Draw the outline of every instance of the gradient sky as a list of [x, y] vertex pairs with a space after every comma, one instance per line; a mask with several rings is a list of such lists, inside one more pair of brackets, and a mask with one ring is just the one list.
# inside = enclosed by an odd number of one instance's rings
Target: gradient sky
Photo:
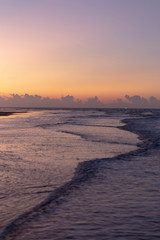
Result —
[[43, 96], [56, 97], [60, 97], [68, 94], [83, 98], [97, 95], [101, 99], [111, 99], [120, 97], [126, 94], [137, 94], [146, 97], [153, 95], [159, 98], [160, 92], [160, 0], [13, 0], [0, 0], [0, 95], [7, 95], [11, 93], [26, 94], [38, 94]]

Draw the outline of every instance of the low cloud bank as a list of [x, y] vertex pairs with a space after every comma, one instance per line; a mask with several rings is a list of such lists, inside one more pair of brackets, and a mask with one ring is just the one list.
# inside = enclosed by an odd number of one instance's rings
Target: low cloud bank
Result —
[[127, 95], [126, 94], [124, 100], [120, 99], [117, 99], [117, 100], [115, 103], [111, 104], [113, 107], [132, 108], [160, 108], [160, 100], [153, 96], [149, 97], [148, 99], [140, 96], [138, 95], [131, 96]]
[[100, 101], [97, 96], [90, 98], [89, 98], [85, 101], [79, 100], [81, 99], [76, 99], [72, 96], [68, 95], [59, 99], [55, 98], [43, 97], [38, 95], [34, 95], [24, 94], [26, 95], [11, 94], [10, 97], [6, 97], [0, 96], [0, 107], [23, 107], [30, 108], [28, 107], [35, 108], [160, 108], [160, 100], [153, 96], [147, 99], [138, 95], [132, 96], [126, 95], [123, 100], [120, 98], [115, 101], [111, 103], [105, 103]]

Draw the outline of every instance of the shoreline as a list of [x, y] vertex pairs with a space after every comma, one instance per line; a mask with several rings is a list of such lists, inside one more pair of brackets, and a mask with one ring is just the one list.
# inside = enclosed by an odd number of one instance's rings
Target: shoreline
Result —
[[[117, 127], [123, 130], [135, 133], [139, 138], [142, 142], [137, 145], [138, 149], [122, 154], [118, 155], [112, 158], [97, 159], [93, 159], [88, 161], [79, 163], [76, 168], [74, 175], [72, 179], [61, 186], [55, 189], [52, 193], [47, 196], [49, 197], [33, 208], [21, 215], [5, 227], [0, 234], [0, 239], [6, 239], [7, 236], [15, 237], [19, 233], [22, 231], [19, 229], [19, 225], [25, 225], [27, 219], [31, 219], [35, 217], [44, 211], [47, 211], [47, 208], [52, 206], [52, 209], [54, 209], [63, 202], [62, 198], [66, 198], [72, 193], [74, 189], [78, 189], [86, 182], [90, 179], [94, 177], [99, 170], [102, 162], [109, 160], [109, 161], [122, 160], [127, 160], [135, 156], [140, 156], [144, 154], [153, 148], [159, 147], [159, 139], [155, 138], [155, 135], [150, 134], [152, 131], [150, 127], [150, 123], [155, 116], [144, 118], [149, 123], [144, 127], [143, 121], [144, 117], [140, 118], [135, 118], [131, 117], [126, 119], [120, 120], [126, 125]], [[149, 124], [149, 129], [148, 127]]]
[[7, 116], [5, 117], [10, 116], [16, 114], [28, 113], [26, 112], [28, 111], [0, 111], [0, 117], [3, 117]]
[[[59, 204], [63, 203], [62, 198], [68, 197], [73, 191], [74, 189], [78, 189], [79, 188], [86, 182], [91, 179], [96, 175], [100, 168], [102, 163], [105, 161], [112, 161], [121, 159], [125, 159], [126, 157], [131, 156], [134, 154], [138, 154], [142, 151], [141, 146], [136, 146], [139, 148], [138, 149], [130, 151], [130, 152], [118, 155], [112, 158], [108, 158], [94, 159], [79, 163], [75, 169], [75, 171], [73, 176], [71, 180], [65, 183], [61, 186], [57, 188], [45, 199], [39, 204], [35, 206], [29, 210], [20, 215], [0, 231], [0, 239], [5, 239], [8, 237], [6, 236], [16, 237], [17, 234], [20, 233], [19, 225], [22, 225], [26, 223], [26, 219], [31, 219], [35, 217], [41, 213], [39, 212], [47, 211], [47, 209], [50, 205], [54, 210]], [[121, 128], [119, 129], [130, 131], [130, 122], [127, 122], [125, 126], [118, 127]], [[138, 137], [139, 137], [139, 133], [135, 133]], [[122, 122], [126, 120], [127, 119], [123, 119]]]
[[9, 116], [15, 114], [17, 112], [1, 112], [0, 110], [0, 117], [3, 116]]

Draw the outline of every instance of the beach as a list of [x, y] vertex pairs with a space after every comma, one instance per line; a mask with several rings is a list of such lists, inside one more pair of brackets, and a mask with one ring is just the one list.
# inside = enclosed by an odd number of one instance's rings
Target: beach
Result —
[[[32, 122], [32, 132], [27, 124], [27, 131], [31, 131], [33, 138], [33, 129], [38, 136], [42, 138], [41, 131], [46, 134], [47, 139], [50, 135], [50, 141], [45, 143], [43, 137], [43, 149], [36, 152], [40, 159], [45, 159], [49, 167], [45, 168], [42, 160], [37, 162], [36, 155], [29, 155], [34, 163], [34, 174], [38, 174], [33, 183], [32, 168], [28, 169], [25, 158], [21, 156], [20, 161], [26, 162], [23, 167], [24, 178], [26, 169], [32, 180], [27, 182], [28, 187], [20, 182], [18, 187], [19, 195], [23, 203], [17, 216], [13, 214], [8, 223], [6, 218], [6, 228], [4, 225], [1, 235], [1, 239], [81, 239], [89, 240], [92, 239], [144, 239], [148, 240], [153, 239], [159, 239], [160, 235], [159, 228], [159, 204], [160, 188], [158, 180], [159, 176], [159, 164], [160, 142], [159, 138], [160, 128], [160, 114], [159, 110], [118, 110], [104, 110], [99, 112], [98, 110], [80, 111], [56, 111], [46, 112], [41, 115], [41, 124], [35, 125], [35, 117], [30, 116], [30, 122]], [[50, 150], [46, 148], [45, 144], [49, 144], [54, 133], [55, 144], [62, 142], [59, 151], [57, 152], [53, 147], [53, 142]], [[39, 175], [41, 173], [43, 169], [43, 176], [48, 176], [47, 181], [40, 182]], [[61, 158], [64, 162], [58, 166], [53, 165], [53, 158], [58, 163]], [[25, 131], [19, 128], [21, 139]], [[28, 191], [28, 208], [25, 198]], [[12, 165], [15, 160], [15, 156], [12, 156]], [[63, 146], [63, 155], [59, 154]], [[51, 149], [54, 154], [50, 159]], [[54, 115], [54, 122], [51, 121]], [[27, 187], [27, 192], [23, 191]], [[40, 142], [37, 142], [39, 147]], [[33, 195], [35, 198], [33, 202]]]
[[8, 116], [14, 114], [16, 112], [0, 112], [0, 116]]

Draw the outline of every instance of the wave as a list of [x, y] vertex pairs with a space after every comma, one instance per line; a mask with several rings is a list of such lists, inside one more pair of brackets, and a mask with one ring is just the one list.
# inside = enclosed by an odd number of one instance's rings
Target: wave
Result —
[[[95, 140], [94, 135], [87, 134], [77, 133], [76, 131], [76, 133], [72, 131], [62, 130], [60, 131], [58, 131], [66, 134], [70, 134], [75, 136], [79, 136], [81, 138], [86, 140], [87, 141], [98, 143], [105, 143], [117, 145], [122, 145], [135, 146], [135, 144], [126, 142], [123, 142], [121, 139], [121, 142], [115, 141], [111, 141], [108, 139], [96, 139]], [[118, 128], [120, 127], [115, 127]], [[113, 128], [115, 128], [114, 126]]]
[[23, 228], [27, 222], [35, 218], [42, 213], [47, 212], [47, 208], [52, 207], [53, 211], [56, 207], [64, 202], [66, 197], [70, 194], [76, 189], [81, 187], [85, 183], [96, 176], [97, 172], [101, 170], [104, 162], [109, 161], [121, 160], [126, 161], [130, 161], [132, 156], [140, 154], [143, 154], [152, 149], [160, 146], [160, 139], [155, 133], [151, 133], [151, 130], [142, 128], [142, 123], [144, 128], [143, 121], [141, 124], [139, 119], [132, 118], [134, 119], [126, 119], [122, 121], [127, 125], [118, 127], [121, 129], [136, 133], [142, 141], [138, 144], [138, 148], [128, 153], [121, 154], [116, 156], [117, 157], [109, 158], [95, 159], [79, 163], [75, 171], [75, 173], [72, 179], [56, 189], [42, 202], [38, 205], [33, 208], [29, 211], [24, 213], [14, 220], [7, 226], [4, 228], [0, 234], [0, 239], [7, 239], [7, 237], [15, 237]]
[[69, 125], [82, 126], [89, 127], [98, 127], [105, 128], [110, 127], [108, 128], [113, 128], [116, 126], [106, 125], [95, 124], [79, 123], [75, 122], [71, 121], [73, 122], [69, 121], [65, 121], [67, 122], [56, 123], [48, 124], [40, 124], [33, 126], [36, 128], [45, 128], [43, 129], [47, 128], [56, 127], [54, 126]]
[[50, 128], [56, 126], [66, 124], [64, 123], [56, 123], [52, 124], [40, 124], [33, 126], [36, 128], [45, 128], [43, 129]]

